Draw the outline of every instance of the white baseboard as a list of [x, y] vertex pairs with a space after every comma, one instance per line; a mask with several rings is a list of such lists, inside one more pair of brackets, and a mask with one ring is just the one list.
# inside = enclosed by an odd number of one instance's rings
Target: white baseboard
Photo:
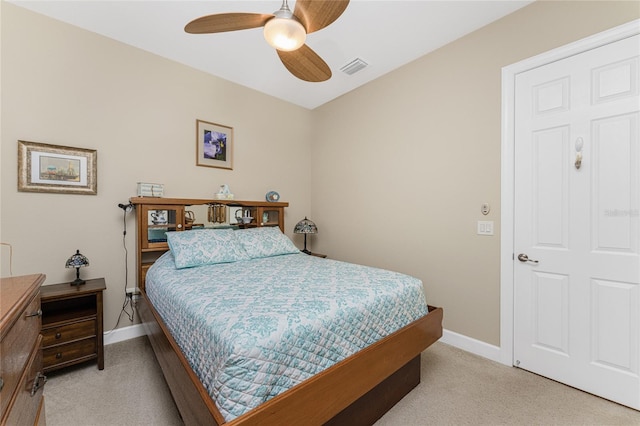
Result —
[[104, 345], [107, 345], [127, 340], [146, 335], [145, 331], [142, 324], [138, 324], [119, 328], [104, 333]]
[[501, 358], [501, 351], [500, 347], [483, 342], [460, 334], [455, 332], [444, 329], [442, 338], [440, 340], [441, 342], [458, 348], [494, 361], [502, 363]]

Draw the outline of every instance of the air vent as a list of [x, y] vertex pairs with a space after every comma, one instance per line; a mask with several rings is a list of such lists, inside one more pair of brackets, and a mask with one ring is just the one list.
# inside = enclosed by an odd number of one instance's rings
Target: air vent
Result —
[[359, 58], [354, 59], [354, 60], [340, 68], [341, 71], [349, 75], [352, 75], [368, 66], [366, 62]]

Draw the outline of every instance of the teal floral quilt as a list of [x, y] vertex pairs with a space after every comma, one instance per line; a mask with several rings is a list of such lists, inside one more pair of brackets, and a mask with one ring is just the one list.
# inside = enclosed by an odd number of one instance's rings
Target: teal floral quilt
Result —
[[233, 419], [421, 317], [428, 313], [422, 283], [419, 279], [400, 273], [301, 254], [289, 254], [234, 262], [205, 265], [184, 269], [177, 269], [171, 252], [166, 252], [149, 270], [146, 277], [146, 292], [195, 372], [227, 421]]

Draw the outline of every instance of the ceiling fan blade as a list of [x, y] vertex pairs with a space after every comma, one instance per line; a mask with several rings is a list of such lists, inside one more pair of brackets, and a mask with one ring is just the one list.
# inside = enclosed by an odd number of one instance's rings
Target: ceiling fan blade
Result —
[[215, 33], [239, 30], [256, 28], [264, 26], [267, 21], [275, 16], [272, 14], [243, 13], [224, 13], [205, 16], [196, 19], [188, 23], [185, 27], [185, 32], [195, 34], [200, 34]]
[[342, 14], [349, 4], [349, 0], [297, 0], [295, 4], [294, 16], [303, 24], [308, 34], [319, 30], [331, 24]]
[[284, 51], [276, 50], [284, 66], [295, 76], [305, 81], [314, 82], [320, 82], [325, 81], [331, 78], [332, 73], [328, 65], [310, 48], [305, 44], [299, 49], [292, 51]]

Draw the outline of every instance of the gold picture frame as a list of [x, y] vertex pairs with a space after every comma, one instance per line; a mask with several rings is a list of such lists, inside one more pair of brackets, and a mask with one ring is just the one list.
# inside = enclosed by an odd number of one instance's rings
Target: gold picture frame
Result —
[[97, 150], [24, 141], [18, 140], [18, 191], [23, 192], [57, 193], [68, 194], [97, 195]]
[[219, 168], [233, 170], [233, 150], [234, 146], [233, 129], [234, 128], [219, 124], [196, 119], [196, 165], [199, 166]]

